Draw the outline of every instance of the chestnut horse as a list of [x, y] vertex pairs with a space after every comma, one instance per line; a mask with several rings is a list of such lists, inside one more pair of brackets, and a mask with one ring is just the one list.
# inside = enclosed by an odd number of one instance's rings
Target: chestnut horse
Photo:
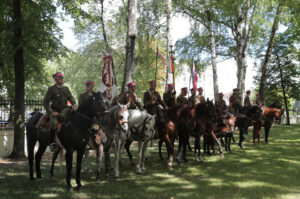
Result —
[[178, 120], [182, 112], [188, 105], [181, 105], [177, 106], [171, 107], [166, 110], [162, 109], [164, 108], [160, 106], [157, 107], [157, 115], [156, 126], [159, 136], [159, 144], [158, 142], [159, 148], [159, 156], [162, 160], [163, 159], [161, 151], [162, 143], [165, 142], [167, 150], [168, 156], [168, 167], [172, 167], [174, 152], [174, 141], [178, 134]]
[[253, 123], [254, 128], [253, 129], [253, 143], [255, 143], [256, 138], [258, 143], [260, 142], [261, 132], [261, 128], [264, 127], [265, 133], [265, 143], [268, 143], [268, 138], [270, 129], [274, 122], [275, 120], [275, 123], [280, 124], [281, 122], [281, 117], [283, 113], [282, 107], [280, 102], [278, 100], [271, 105], [267, 107], [262, 107], [263, 111], [261, 119]]

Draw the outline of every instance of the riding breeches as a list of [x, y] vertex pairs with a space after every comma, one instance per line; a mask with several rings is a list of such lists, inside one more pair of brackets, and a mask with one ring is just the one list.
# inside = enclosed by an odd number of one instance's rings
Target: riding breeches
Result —
[[58, 121], [64, 121], [67, 117], [68, 114], [70, 110], [69, 108], [65, 108], [60, 111], [58, 116], [50, 115], [49, 120], [50, 118], [50, 129], [56, 130], [55, 129], [57, 128]]

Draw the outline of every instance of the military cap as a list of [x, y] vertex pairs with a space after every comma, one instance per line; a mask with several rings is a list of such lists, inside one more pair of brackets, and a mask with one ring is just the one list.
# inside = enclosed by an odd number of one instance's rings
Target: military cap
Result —
[[181, 88], [182, 91], [186, 91], [187, 89], [187, 87], [185, 87]]
[[136, 86], [135, 82], [130, 82], [132, 83], [128, 83], [127, 86], [128, 87]]
[[94, 82], [92, 81], [86, 81], [85, 84], [87, 87], [94, 86]]
[[53, 73], [52, 77], [57, 80], [58, 79], [64, 78], [63, 74], [64, 73], [58, 72], [54, 74]]
[[204, 88], [200, 87], [197, 89], [198, 91], [201, 90], [203, 91], [203, 89]]
[[172, 84], [168, 84], [168, 87], [174, 88], [174, 85]]

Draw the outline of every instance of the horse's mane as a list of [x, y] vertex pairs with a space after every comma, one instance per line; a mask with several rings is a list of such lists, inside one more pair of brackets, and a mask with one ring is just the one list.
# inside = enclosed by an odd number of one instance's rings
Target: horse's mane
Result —
[[90, 97], [81, 104], [78, 108], [78, 112], [82, 112], [88, 108], [91, 104], [93, 100], [93, 96]]

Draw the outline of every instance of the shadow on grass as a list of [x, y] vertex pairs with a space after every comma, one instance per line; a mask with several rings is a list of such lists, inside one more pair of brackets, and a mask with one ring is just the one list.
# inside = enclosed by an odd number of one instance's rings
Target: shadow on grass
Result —
[[[173, 170], [168, 169], [166, 161], [161, 161], [158, 157], [158, 153], [157, 146], [150, 147], [149, 150], [145, 174], [139, 176], [135, 172], [135, 167], [131, 167], [127, 156], [123, 153], [121, 172], [121, 178], [117, 179], [109, 180], [102, 174], [103, 183], [100, 187], [96, 182], [94, 173], [90, 174], [82, 173], [82, 182], [84, 186], [80, 192], [67, 192], [65, 188], [65, 174], [60, 174], [58, 165], [55, 168], [55, 178], [49, 178], [50, 161], [46, 159], [43, 160], [42, 171], [43, 177], [42, 181], [28, 182], [28, 169], [27, 162], [20, 164], [12, 163], [0, 164], [0, 198], [103, 198], [213, 198], [282, 198], [289, 197], [300, 198], [300, 175], [299, 171], [300, 165], [300, 126], [296, 125], [292, 127], [276, 127], [271, 129], [269, 144], [260, 143], [254, 145], [250, 143], [252, 135], [248, 135], [245, 149], [240, 149], [237, 145], [233, 145], [232, 152], [225, 152], [225, 158], [223, 159], [216, 155], [210, 157], [205, 156], [205, 163], [197, 163], [193, 161], [192, 153], [188, 153], [189, 162], [178, 166], [175, 162]], [[90, 159], [95, 173], [96, 168], [96, 161], [94, 155]], [[132, 150], [133, 156], [137, 157], [137, 150], [135, 145]], [[71, 183], [75, 184], [74, 178]], [[165, 150], [164, 154], [166, 158]]]

